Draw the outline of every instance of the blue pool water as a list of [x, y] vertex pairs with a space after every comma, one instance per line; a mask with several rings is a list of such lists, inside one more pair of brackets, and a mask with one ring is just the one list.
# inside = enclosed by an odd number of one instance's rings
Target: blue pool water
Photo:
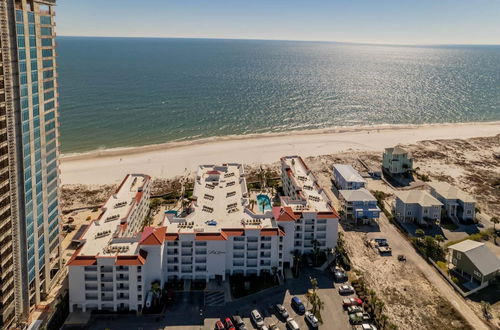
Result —
[[268, 210], [271, 210], [272, 208], [271, 202], [269, 197], [268, 196], [263, 194], [259, 194], [257, 197], [257, 202], [259, 211], [262, 213], [263, 213]]

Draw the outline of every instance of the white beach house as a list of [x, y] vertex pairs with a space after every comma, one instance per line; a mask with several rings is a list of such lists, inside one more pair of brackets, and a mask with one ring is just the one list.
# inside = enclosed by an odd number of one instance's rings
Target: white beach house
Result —
[[354, 169], [351, 165], [339, 164], [333, 164], [333, 174], [334, 180], [336, 187], [340, 190], [350, 190], [364, 188], [366, 183], [366, 182], [359, 173], [359, 172]]

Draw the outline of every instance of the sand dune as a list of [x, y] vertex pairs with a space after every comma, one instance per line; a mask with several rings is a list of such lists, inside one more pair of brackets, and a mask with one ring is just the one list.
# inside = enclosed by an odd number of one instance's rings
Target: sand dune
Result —
[[192, 171], [200, 164], [211, 164], [229, 162], [236, 162], [250, 164], [275, 162], [283, 155], [297, 154], [304, 157], [335, 153], [349, 150], [364, 151], [381, 151], [385, 148], [400, 143], [406, 144], [424, 140], [467, 138], [500, 134], [500, 122], [489, 122], [485, 123], [440, 124], [416, 126], [381, 126], [348, 128], [295, 132], [284, 134], [271, 134], [236, 136], [148, 146], [135, 148], [126, 148], [103, 150], [81, 154], [65, 155], [61, 157], [61, 176], [62, 184], [103, 184], [119, 182], [126, 173], [137, 172], [145, 173], [157, 177], [170, 177], [182, 174], [186, 171]]

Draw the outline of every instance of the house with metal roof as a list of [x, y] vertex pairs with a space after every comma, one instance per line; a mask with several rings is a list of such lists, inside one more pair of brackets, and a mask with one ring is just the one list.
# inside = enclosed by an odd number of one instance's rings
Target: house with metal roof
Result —
[[340, 164], [333, 164], [333, 174], [334, 182], [336, 186], [339, 190], [351, 190], [363, 188], [365, 187], [366, 182], [356, 170], [350, 165]]
[[459, 274], [463, 277], [470, 280], [468, 287], [486, 286], [499, 275], [500, 277], [500, 259], [487, 247], [485, 243], [478, 242], [471, 240], [466, 240], [449, 247], [449, 262], [452, 270]]
[[431, 189], [431, 194], [436, 198], [443, 203], [446, 214], [451, 220], [457, 223], [461, 220], [466, 221], [474, 220], [475, 214], [475, 199], [465, 192], [445, 182], [430, 182], [429, 185]]
[[424, 190], [407, 190], [403, 191], [398, 191], [394, 194], [396, 198], [393, 206], [394, 210], [394, 214], [397, 220], [403, 222], [415, 222], [422, 225], [428, 225], [439, 221], [441, 217], [441, 209], [443, 204], [428, 192]]
[[404, 149], [398, 146], [391, 148], [385, 148], [383, 155], [383, 162], [382, 166], [384, 170], [388, 173], [392, 175], [398, 175], [407, 173], [412, 171], [413, 167], [413, 159], [410, 153]]

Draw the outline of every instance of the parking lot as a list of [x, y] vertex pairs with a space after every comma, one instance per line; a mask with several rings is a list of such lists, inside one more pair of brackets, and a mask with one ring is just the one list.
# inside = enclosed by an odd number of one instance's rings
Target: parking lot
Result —
[[315, 277], [318, 281], [319, 288], [317, 292], [324, 304], [324, 308], [322, 312], [323, 324], [318, 328], [323, 329], [350, 329], [347, 314], [342, 307], [342, 299], [350, 296], [339, 296], [337, 289], [338, 285], [333, 286], [333, 278], [331, 274], [313, 269], [302, 269], [299, 279], [288, 279], [287, 283], [277, 288], [270, 289], [238, 300], [230, 303], [223, 307], [217, 308], [209, 308], [205, 311], [206, 315], [204, 323], [204, 329], [213, 329], [216, 321], [236, 314], [241, 315], [249, 329], [255, 328], [250, 321], [250, 313], [253, 309], [257, 309], [264, 317], [266, 325], [278, 324], [280, 329], [285, 329], [285, 323], [274, 315], [268, 311], [268, 305], [280, 303], [285, 307], [292, 318], [297, 321], [301, 329], [309, 329], [303, 315], [299, 315], [290, 305], [292, 296], [298, 296], [308, 310], [309, 306], [305, 295], [311, 287], [309, 277]]
[[199, 292], [189, 292], [177, 295], [174, 303], [163, 316], [144, 316], [126, 315], [114, 316], [113, 319], [102, 317], [93, 317], [90, 325], [91, 329], [180, 329], [187, 330], [201, 329], [212, 330], [217, 320], [239, 314], [243, 319], [248, 329], [255, 329], [250, 320], [250, 314], [253, 309], [258, 309], [264, 318], [266, 325], [278, 324], [279, 329], [286, 329], [284, 322], [268, 311], [269, 305], [280, 303], [286, 308], [292, 318], [296, 320], [301, 329], [309, 329], [303, 315], [298, 315], [290, 305], [292, 296], [300, 297], [306, 308], [309, 308], [305, 295], [311, 287], [309, 277], [315, 277], [318, 281], [319, 288], [317, 292], [324, 304], [322, 312], [323, 323], [318, 327], [322, 329], [343, 330], [350, 329], [347, 313], [342, 309], [342, 299], [350, 296], [341, 296], [338, 292], [338, 284], [333, 285], [333, 277], [330, 273], [312, 269], [302, 269], [298, 279], [289, 279], [284, 284], [228, 303], [224, 306], [203, 308], [203, 295]]

